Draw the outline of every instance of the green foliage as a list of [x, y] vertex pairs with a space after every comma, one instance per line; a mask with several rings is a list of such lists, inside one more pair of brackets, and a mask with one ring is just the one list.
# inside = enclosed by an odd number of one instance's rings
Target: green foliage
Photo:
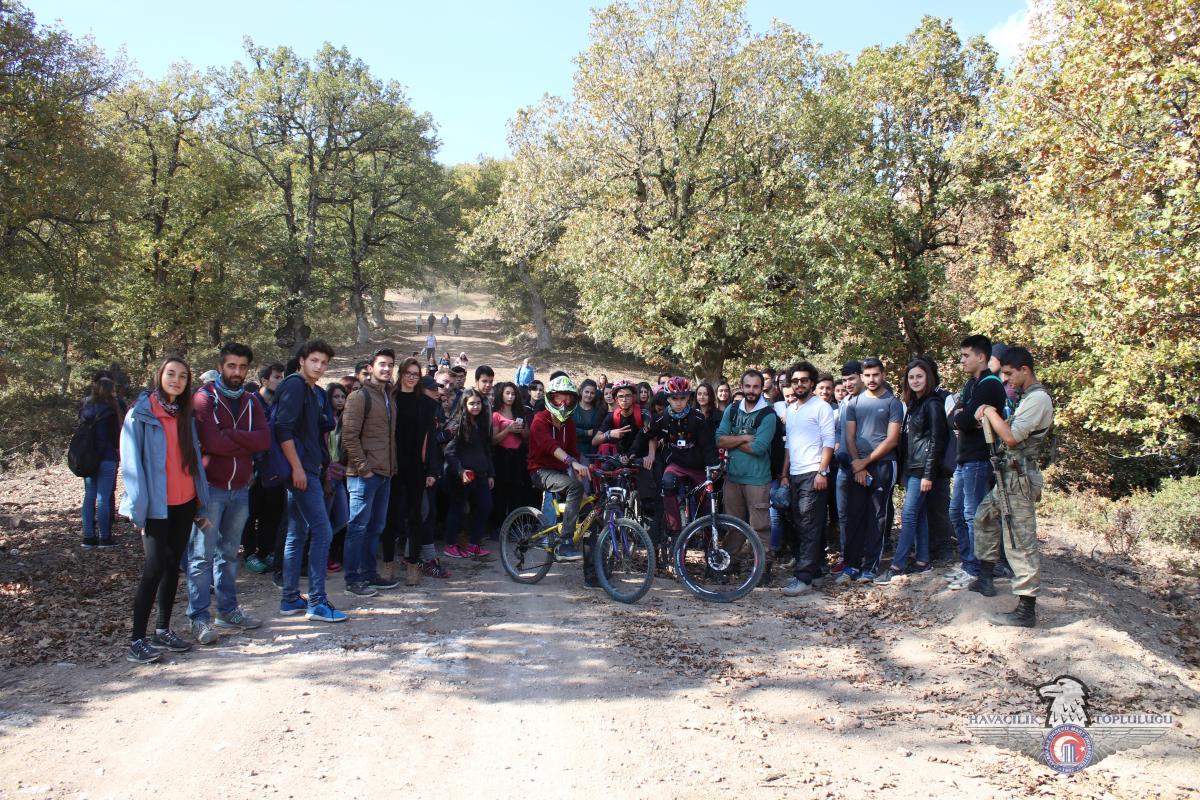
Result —
[[1200, 475], [1185, 478], [1164, 480], [1155, 493], [1142, 493], [1135, 496], [1134, 506], [1141, 525], [1155, 537], [1174, 544], [1200, 550]]
[[1193, 550], [1200, 549], [1200, 476], [1162, 480], [1158, 491], [1138, 490], [1124, 498], [1112, 499], [1090, 490], [1074, 491], [1052, 491], [1047, 493], [1042, 508], [1046, 513], [1064, 520], [1074, 528], [1100, 536], [1111, 549], [1126, 555], [1140, 537], [1144, 536]]

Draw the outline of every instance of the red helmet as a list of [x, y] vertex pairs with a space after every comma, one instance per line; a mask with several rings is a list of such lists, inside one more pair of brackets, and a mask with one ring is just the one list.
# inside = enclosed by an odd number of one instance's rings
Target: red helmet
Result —
[[635, 398], [637, 393], [635, 384], [628, 380], [622, 379], [611, 385], [611, 388], [614, 398], [618, 392], [623, 389], [629, 389], [634, 394]]
[[666, 383], [664, 388], [668, 396], [679, 396], [689, 394], [690, 390], [690, 383], [686, 378], [677, 376], [669, 379]]

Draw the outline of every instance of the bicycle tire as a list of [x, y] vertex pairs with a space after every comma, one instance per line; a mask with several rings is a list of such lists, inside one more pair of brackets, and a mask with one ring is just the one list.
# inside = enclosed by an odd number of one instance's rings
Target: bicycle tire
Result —
[[[614, 519], [613, 527], [605, 524], [597, 536], [592, 555], [597, 580], [612, 599], [624, 603], [634, 604], [647, 593], [653, 584], [655, 568], [655, 548], [649, 534], [641, 524], [628, 517]], [[627, 587], [623, 582], [619, 588], [612, 579], [612, 567], [616, 560], [614, 554], [617, 549], [625, 550], [626, 543], [631, 548], [620, 559], [631, 566], [631, 575], [641, 573], [642, 581]], [[614, 529], [621, 529], [615, 540]], [[619, 540], [627, 534], [628, 540], [624, 542]], [[638, 547], [643, 555], [639, 556]]]
[[[527, 506], [513, 509], [501, 525], [499, 546], [502, 566], [511, 579], [519, 583], [535, 584], [545, 576], [554, 562], [553, 552], [544, 545], [548, 537], [541, 534], [548, 527], [540, 510]], [[524, 563], [525, 553], [535, 551], [545, 554], [545, 560], [529, 566]]]
[[710, 514], [695, 520], [682, 531], [676, 539], [672, 555], [677, 577], [694, 595], [707, 602], [733, 602], [745, 596], [757, 586], [764, 574], [766, 562], [765, 549], [759, 536], [744, 520], [724, 514], [716, 515], [715, 524], [720, 528], [741, 534], [750, 548], [753, 561], [752, 567], [740, 584], [727, 591], [717, 591], [701, 585], [697, 582], [687, 562], [688, 545], [696, 538], [702, 547], [715, 518]]

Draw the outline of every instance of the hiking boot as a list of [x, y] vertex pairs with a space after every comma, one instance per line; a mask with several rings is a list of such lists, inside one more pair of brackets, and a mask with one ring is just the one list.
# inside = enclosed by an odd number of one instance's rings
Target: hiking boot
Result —
[[348, 620], [348, 615], [335, 609], [330, 603], [326, 602], [308, 608], [305, 615], [306, 619], [312, 621], [321, 621], [331, 623], [336, 623]]
[[1013, 611], [1006, 614], [992, 616], [989, 621], [994, 625], [1033, 628], [1036, 624], [1036, 598], [1027, 596], [1020, 596], [1016, 607]]
[[298, 597], [293, 600], [282, 600], [280, 604], [280, 616], [292, 616], [303, 613], [307, 610], [307, 601], [302, 597]]
[[967, 586], [968, 590], [976, 592], [986, 597], [994, 597], [996, 593], [993, 583], [993, 570], [996, 565], [990, 562], [980, 561], [980, 574]]
[[362, 597], [373, 597], [379, 592], [364, 582], [357, 582], [353, 583], [347, 583], [343, 592], [348, 595]]
[[467, 553], [472, 557], [485, 557], [490, 555], [490, 551], [477, 544], [472, 544], [467, 546]]
[[148, 664], [158, 661], [161, 657], [161, 652], [150, 646], [146, 639], [139, 639], [132, 642], [126, 655], [126, 660], [133, 663], [142, 664]]
[[406, 573], [405, 584], [410, 587], [419, 585], [420, 564], [413, 562], [406, 562]]
[[82, 540], [81, 547], [82, 549], [89, 550], [96, 549], [99, 542], [97, 538], [93, 537], [87, 537]]
[[225, 615], [218, 613], [215, 620], [214, 627], [219, 629], [238, 630], [249, 630], [261, 627], [263, 620], [244, 612], [241, 608], [237, 608]]
[[581, 561], [583, 557], [582, 554], [571, 540], [567, 540], [560, 543], [555, 551], [555, 556], [558, 561], [565, 562]]
[[377, 575], [370, 578], [365, 582], [368, 587], [374, 590], [388, 590], [393, 589], [399, 586], [399, 581], [390, 578], [386, 578], [382, 576]]
[[169, 629], [162, 632], [157, 631], [148, 641], [149, 646], [155, 650], [166, 650], [176, 653], [181, 653], [190, 651], [193, 647], [172, 631]]
[[444, 579], [451, 577], [452, 573], [441, 566], [437, 558], [423, 562], [420, 566], [420, 571], [427, 576], [435, 578]]
[[253, 554], [246, 559], [245, 564], [246, 568], [251, 572], [255, 574], [264, 574], [268, 569], [267, 564], [255, 554]]
[[781, 589], [781, 593], [787, 597], [797, 597], [811, 591], [811, 584], [804, 582], [797, 578], [793, 578], [790, 582]]
[[457, 544], [452, 544], [445, 547], [443, 551], [444, 556], [454, 558], [465, 558], [469, 557], [469, 553], [464, 548], [460, 548]]
[[192, 620], [190, 627], [191, 635], [200, 645], [208, 645], [216, 643], [219, 638], [218, 632], [210, 625], [208, 621], [200, 620]]

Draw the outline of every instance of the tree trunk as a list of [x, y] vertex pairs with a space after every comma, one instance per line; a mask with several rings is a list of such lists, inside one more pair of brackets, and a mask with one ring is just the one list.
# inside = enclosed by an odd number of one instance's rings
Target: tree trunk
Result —
[[360, 346], [368, 344], [370, 333], [366, 305], [361, 291], [357, 286], [351, 290], [349, 303], [354, 312], [356, 321], [356, 344]]
[[547, 317], [545, 301], [539, 288], [533, 280], [528, 268], [528, 263], [522, 259], [517, 262], [516, 270], [529, 297], [532, 320], [536, 335], [535, 352], [541, 353], [550, 352], [553, 348], [553, 340]]
[[381, 289], [374, 292], [370, 293], [370, 309], [373, 319], [373, 324], [376, 329], [380, 329], [386, 326], [386, 289]]

